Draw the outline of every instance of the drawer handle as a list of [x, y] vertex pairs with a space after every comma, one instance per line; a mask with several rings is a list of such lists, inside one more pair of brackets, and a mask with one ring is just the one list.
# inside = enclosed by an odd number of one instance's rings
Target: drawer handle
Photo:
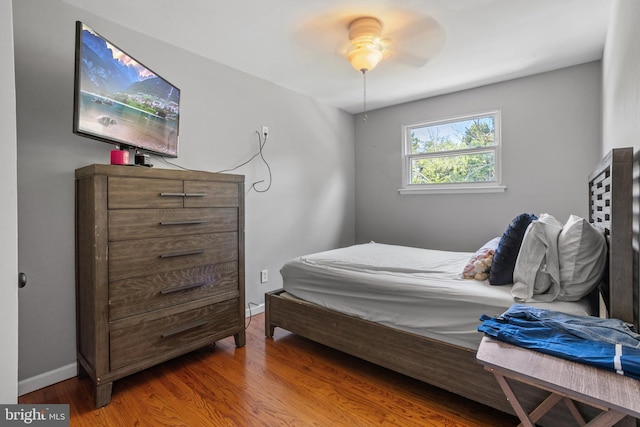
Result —
[[185, 221], [175, 221], [165, 222], [161, 222], [158, 224], [162, 226], [179, 225], [192, 225], [203, 224], [206, 222], [202, 220], [187, 220]]
[[166, 254], [162, 254], [158, 257], [163, 258], [168, 258], [193, 255], [203, 254], [206, 251], [202, 250], [195, 250], [197, 251], [192, 251], [176, 253]]
[[206, 321], [201, 321], [197, 323], [177, 328], [174, 329], [164, 333], [160, 336], [163, 338], [168, 338], [175, 335], [194, 329], [201, 327], [207, 324], [209, 322], [205, 320]]
[[161, 198], [162, 197], [185, 197], [186, 194], [184, 193], [178, 193], [170, 192], [164, 193], [160, 193]]
[[160, 290], [160, 294], [164, 295], [191, 289], [198, 288], [204, 286], [208, 282], [199, 282], [201, 283], [196, 283], [177, 287], [166, 289]]
[[207, 193], [185, 193], [184, 196], [187, 197], [206, 197], [207, 195]]

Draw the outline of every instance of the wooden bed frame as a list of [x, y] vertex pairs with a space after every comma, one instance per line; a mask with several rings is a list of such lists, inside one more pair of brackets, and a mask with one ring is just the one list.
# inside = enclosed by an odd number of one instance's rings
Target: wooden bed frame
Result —
[[[505, 412], [514, 413], [492, 374], [488, 372], [476, 361], [476, 351], [399, 330], [341, 313], [307, 302], [282, 296], [283, 289], [266, 293], [265, 298], [265, 333], [268, 338], [273, 338], [274, 329], [278, 327], [328, 346]], [[633, 265], [634, 253], [632, 249], [632, 190], [633, 148], [613, 150], [599, 163], [589, 178], [589, 220], [605, 231], [609, 247], [609, 265], [602, 289], [610, 316], [638, 324], [637, 308], [638, 304], [637, 281], [634, 285]], [[523, 384], [514, 384], [514, 389], [527, 410], [534, 408], [546, 397], [546, 393]], [[566, 425], [563, 420], [572, 420], [561, 408], [546, 416], [542, 421], [554, 425]]]

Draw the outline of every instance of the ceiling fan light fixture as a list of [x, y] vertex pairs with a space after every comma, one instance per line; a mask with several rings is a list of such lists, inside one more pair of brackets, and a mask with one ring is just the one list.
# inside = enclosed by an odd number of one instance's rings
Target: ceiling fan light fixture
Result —
[[383, 59], [383, 54], [380, 49], [373, 47], [360, 47], [348, 52], [347, 56], [350, 63], [355, 69], [364, 73], [373, 69]]
[[349, 61], [355, 69], [364, 73], [373, 69], [383, 59], [382, 46], [380, 41], [382, 29], [382, 25], [380, 21], [375, 18], [369, 17], [363, 17], [352, 21], [349, 27], [349, 39], [353, 49], [347, 55]]

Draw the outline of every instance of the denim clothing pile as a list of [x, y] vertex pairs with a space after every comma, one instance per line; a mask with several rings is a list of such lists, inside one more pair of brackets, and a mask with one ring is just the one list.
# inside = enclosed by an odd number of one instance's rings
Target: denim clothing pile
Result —
[[493, 318], [483, 314], [478, 330], [499, 340], [518, 346], [608, 370], [640, 380], [640, 335], [635, 332], [632, 327], [618, 319], [604, 319], [587, 316], [577, 316], [529, 306], [515, 304], [500, 316]]

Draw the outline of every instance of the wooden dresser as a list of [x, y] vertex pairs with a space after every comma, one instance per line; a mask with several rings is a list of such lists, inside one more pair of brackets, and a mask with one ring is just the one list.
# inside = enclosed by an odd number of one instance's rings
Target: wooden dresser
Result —
[[233, 335], [237, 346], [245, 346], [244, 312], [244, 177], [239, 175], [157, 169], [135, 166], [92, 165], [76, 170], [76, 281], [78, 374], [90, 376], [95, 384], [95, 402], [97, 408], [109, 404], [113, 381], [151, 366]]

